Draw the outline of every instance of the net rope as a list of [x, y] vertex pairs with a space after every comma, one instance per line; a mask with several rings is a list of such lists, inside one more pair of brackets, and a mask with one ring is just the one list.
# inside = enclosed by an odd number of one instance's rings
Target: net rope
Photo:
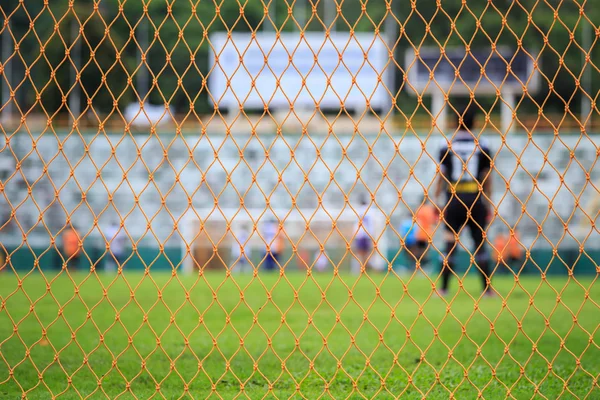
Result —
[[[3, 257], [0, 272], [0, 392], [29, 397], [253, 397], [430, 397], [593, 398], [598, 396], [597, 320], [583, 318], [585, 311], [599, 311], [593, 290], [598, 270], [597, 231], [597, 114], [599, 13], [589, 1], [564, 0], [474, 1], [243, 1], [25, 1], [9, 0], [1, 3], [0, 128], [5, 141], [0, 151], [0, 248]], [[454, 122], [467, 103], [478, 112], [477, 127], [492, 144], [489, 175], [481, 179], [468, 169], [476, 151], [463, 160], [459, 180], [475, 181], [481, 201], [489, 205], [489, 217], [483, 225], [484, 246], [492, 254], [487, 282], [497, 299], [491, 307], [466, 275], [483, 271], [465, 227], [453, 235], [461, 267], [452, 270], [451, 293], [440, 299], [441, 270], [450, 266], [443, 238], [450, 206], [434, 197], [436, 181], [455, 184], [443, 174], [438, 147], [458, 138]], [[402, 221], [426, 232], [422, 249], [415, 249]], [[497, 82], [492, 70], [505, 47], [514, 54], [504, 60], [505, 78]], [[420, 212], [430, 201], [440, 219], [423, 226]], [[304, 66], [295, 55], [306, 43], [313, 57]], [[361, 237], [364, 213], [371, 214], [376, 227]], [[325, 91], [307, 83], [316, 72], [323, 76]], [[460, 75], [462, 64], [477, 68], [475, 80]], [[286, 72], [296, 74], [298, 88], [287, 92]], [[437, 77], [447, 63], [454, 68], [450, 82]], [[269, 74], [275, 89], [267, 91], [259, 74]], [[483, 190], [487, 178], [495, 183], [492, 197]], [[443, 109], [437, 108], [429, 94], [441, 94]], [[518, 59], [530, 66], [525, 75], [518, 75]], [[457, 66], [450, 56], [457, 48], [464, 53]], [[503, 125], [499, 110], [508, 108], [509, 125]], [[321, 54], [333, 59], [333, 70], [327, 71]], [[383, 54], [381, 65], [369, 56], [378, 50]], [[432, 48], [440, 55], [432, 64], [427, 57]], [[427, 77], [424, 82], [410, 75], [418, 70]], [[357, 245], [363, 238], [372, 245], [365, 250]], [[334, 80], [336, 72], [348, 78], [346, 83]], [[265, 61], [258, 71], [253, 69], [257, 58]], [[576, 291], [577, 302], [562, 299]], [[550, 341], [553, 351], [539, 350]], [[222, 87], [210, 85], [219, 76]]]

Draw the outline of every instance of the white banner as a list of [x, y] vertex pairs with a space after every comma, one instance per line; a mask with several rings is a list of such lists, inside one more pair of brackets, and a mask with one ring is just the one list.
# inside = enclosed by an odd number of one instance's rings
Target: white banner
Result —
[[209, 86], [213, 101], [221, 107], [229, 108], [250, 107], [263, 108], [266, 103], [269, 107], [286, 108], [290, 106], [312, 108], [316, 107], [339, 108], [342, 103], [349, 108], [364, 108], [367, 102], [374, 108], [390, 106], [390, 96], [385, 87], [385, 72], [389, 57], [384, 37], [368, 33], [332, 33], [329, 37], [319, 32], [306, 32], [302, 38], [299, 33], [281, 33], [278, 39], [275, 33], [257, 33], [254, 38], [249, 33], [215, 33], [209, 38], [215, 51], [211, 53], [211, 71], [209, 77]]

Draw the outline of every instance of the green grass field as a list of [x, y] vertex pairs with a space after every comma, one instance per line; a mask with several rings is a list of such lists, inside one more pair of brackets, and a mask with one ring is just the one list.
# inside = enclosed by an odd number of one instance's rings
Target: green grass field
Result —
[[470, 277], [465, 282], [466, 291], [459, 291], [454, 280], [452, 296], [445, 300], [434, 296], [428, 279], [378, 275], [358, 279], [351, 276], [332, 277], [332, 273], [310, 276], [297, 272], [284, 275], [236, 276], [226, 278], [224, 274], [176, 277], [165, 274], [126, 273], [119, 277], [104, 275], [43, 276], [38, 273], [22, 276], [22, 286], [12, 273], [0, 274], [0, 397], [43, 399], [61, 394], [65, 398], [92, 397], [157, 398], [291, 398], [445, 398], [472, 399], [480, 393], [486, 398], [547, 398], [600, 397], [596, 380], [600, 370], [599, 327], [600, 313], [595, 301], [600, 298], [600, 291], [590, 278], [541, 280], [537, 277], [522, 277], [517, 284], [512, 277], [496, 278], [495, 285], [502, 297], [479, 299], [470, 297], [477, 294], [478, 278]]

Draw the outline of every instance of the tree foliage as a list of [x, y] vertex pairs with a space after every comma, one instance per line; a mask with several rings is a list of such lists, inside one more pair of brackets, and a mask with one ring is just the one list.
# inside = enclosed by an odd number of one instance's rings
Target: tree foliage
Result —
[[[304, 5], [306, 30], [323, 31], [329, 28], [324, 21], [325, 5], [324, 0], [273, 0], [270, 7], [277, 13], [266, 14], [267, 6], [260, 0], [235, 1], [131, 0], [53, 0], [46, 5], [41, 1], [4, 0], [0, 5], [0, 16], [10, 24], [1, 34], [10, 36], [16, 51], [11, 55], [12, 75], [10, 80], [22, 111], [43, 112], [51, 114], [67, 112], [64, 99], [74, 87], [81, 86], [83, 91], [81, 108], [92, 107], [100, 116], [114, 113], [130, 102], [143, 100], [146, 92], [135, 92], [133, 83], [146, 70], [149, 77], [148, 100], [154, 103], [169, 103], [180, 113], [212, 111], [207, 94], [206, 79], [209, 73], [210, 33], [227, 30], [242, 32], [269, 30], [293, 31], [301, 29], [300, 12]], [[340, 11], [335, 18], [335, 29], [342, 31], [384, 31], [393, 26], [398, 34], [395, 50], [398, 65], [396, 89], [400, 89], [404, 52], [409, 49], [433, 46], [447, 49], [455, 47], [485, 48], [503, 46], [530, 51], [533, 57], [538, 55], [543, 74], [542, 89], [533, 102], [522, 105], [535, 113], [540, 106], [548, 110], [563, 111], [566, 104], [575, 109], [581, 94], [578, 85], [582, 70], [582, 26], [591, 25], [594, 45], [598, 33], [591, 21], [600, 21], [600, 8], [570, 0], [487, 0], [393, 0], [339, 0]], [[592, 60], [595, 65], [600, 65], [600, 54], [593, 45]], [[593, 70], [594, 92], [598, 89], [598, 69], [590, 65]], [[74, 50], [81, 50], [81, 65], [74, 65]], [[143, 49], [141, 37], [147, 28], [148, 47]], [[76, 83], [75, 68], [81, 73]], [[143, 63], [139, 58], [140, 53], [145, 54]], [[392, 17], [393, 23], [385, 23]]]

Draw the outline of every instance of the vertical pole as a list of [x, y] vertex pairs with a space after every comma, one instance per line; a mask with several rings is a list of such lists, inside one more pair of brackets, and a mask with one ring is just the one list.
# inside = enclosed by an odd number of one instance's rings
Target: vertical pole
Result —
[[582, 53], [582, 90], [583, 92], [581, 96], [581, 123], [587, 131], [591, 128], [592, 114], [591, 100], [587, 97], [592, 95], [592, 69], [589, 64], [590, 64], [592, 39], [592, 28], [589, 22], [584, 19], [582, 29], [582, 46], [584, 50]]
[[137, 36], [137, 40], [140, 48], [137, 55], [137, 60], [139, 67], [137, 75], [137, 91], [140, 98], [144, 103], [149, 90], [149, 77], [148, 68], [146, 64], [147, 60], [147, 54], [149, 46], [149, 26], [148, 15], [144, 12], [142, 19], [136, 32]]
[[8, 61], [13, 51], [12, 38], [9, 32], [9, 20], [4, 20], [4, 29], [2, 33], [2, 56], [1, 60], [3, 64], [2, 87], [2, 97], [0, 103], [0, 107], [5, 106], [1, 113], [1, 122], [6, 125], [11, 120], [13, 107], [13, 102], [11, 99], [11, 89], [10, 84], [12, 76], [12, 61]]
[[264, 29], [267, 30], [277, 31], [278, 30], [277, 25], [277, 6], [276, 1], [278, 0], [271, 0], [269, 4], [268, 9], [269, 16], [272, 22], [270, 22], [266, 23]]
[[441, 90], [437, 90], [432, 93], [432, 102], [431, 111], [433, 119], [436, 123], [437, 129], [444, 135], [448, 135], [448, 132], [446, 132], [447, 126], [447, 112], [448, 108], [445, 103], [445, 95]]
[[514, 130], [513, 112], [515, 108], [516, 101], [514, 93], [505, 91], [500, 95], [502, 96], [501, 107], [501, 128], [502, 134], [507, 135], [513, 132]]
[[335, 33], [336, 28], [337, 4], [335, 0], [324, 0], [324, 13], [323, 15], [326, 28], [330, 30], [330, 31]]
[[71, 81], [73, 85], [71, 89], [71, 93], [69, 97], [68, 105], [72, 120], [73, 123], [78, 120], [80, 115], [81, 99], [81, 76], [77, 77], [80, 73], [81, 57], [82, 45], [81, 47], [82, 40], [79, 36], [79, 25], [77, 20], [74, 15], [71, 24], [71, 39], [72, 43], [71, 50], [73, 65], [71, 71]]
[[[192, 227], [189, 225], [192, 223], [192, 219], [184, 219], [188, 223], [183, 224], [182, 233], [182, 241], [181, 245], [182, 255], [182, 271], [186, 274], [191, 274], [193, 270], [193, 244], [194, 244]], [[189, 245], [189, 252], [186, 243], [190, 244]]]
[[306, 11], [307, 5], [306, 0], [296, 0], [295, 4], [294, 5], [294, 10], [293, 10], [295, 18], [297, 22], [300, 26], [300, 30], [304, 31], [306, 27]]
[[395, 110], [392, 100], [396, 96], [395, 79], [396, 68], [395, 63], [395, 45], [399, 37], [399, 33], [398, 24], [393, 17], [399, 18], [394, 11], [394, 1], [389, 0], [389, 13], [386, 17], [384, 25], [384, 31], [387, 47], [391, 53], [390, 56], [388, 65], [385, 72], [386, 77], [384, 81], [387, 88], [391, 93], [388, 112], [388, 118], [393, 118]]

